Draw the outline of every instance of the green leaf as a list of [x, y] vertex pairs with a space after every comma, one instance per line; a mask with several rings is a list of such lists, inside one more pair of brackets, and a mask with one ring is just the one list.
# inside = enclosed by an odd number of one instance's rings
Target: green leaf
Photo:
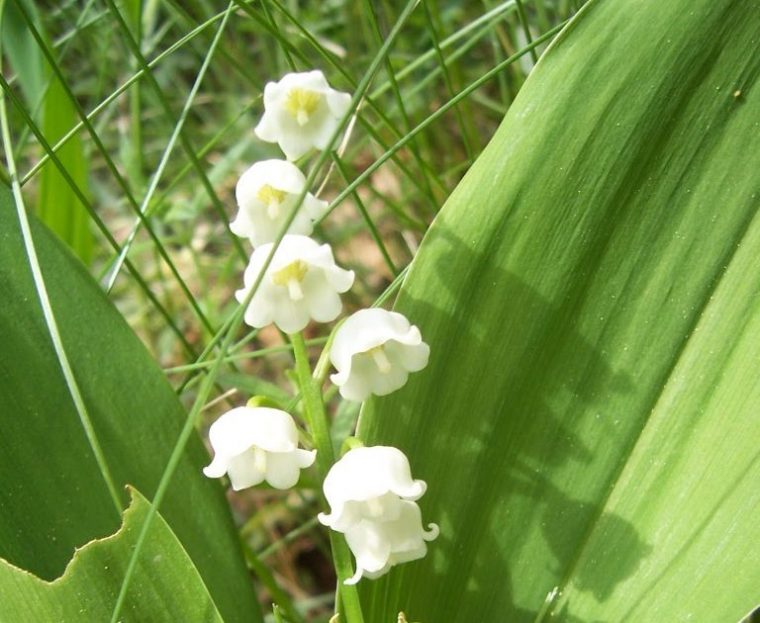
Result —
[[[3, 54], [7, 56], [9, 62], [16, 74], [23, 94], [28, 101], [35, 102], [44, 91], [46, 80], [42, 55], [35, 41], [27, 29], [25, 22], [15, 0], [0, 0], [0, 18], [2, 25], [0, 32], [0, 39]], [[33, 11], [34, 7], [32, 3], [27, 0], [23, 0], [26, 11]]]
[[[52, 145], [74, 126], [77, 121], [74, 108], [58, 79], [54, 76], [20, 12], [15, 0], [9, 0], [0, 5], [0, 13], [2, 20], [2, 50], [7, 56], [10, 64], [16, 73], [29, 111], [42, 119], [41, 126], [46, 139]], [[52, 162], [48, 162], [42, 169], [39, 175], [37, 214], [41, 220], [65, 242], [69, 245], [82, 261], [89, 265], [93, 250], [93, 237], [89, 227], [89, 214], [67, 182]], [[58, 157], [77, 185], [83, 192], [88, 193], [88, 165], [80, 136], [76, 135], [57, 152]], [[45, 36], [41, 20], [33, 2], [21, 0], [25, 11], [30, 15], [38, 31]]]
[[419, 325], [432, 350], [430, 365], [398, 393], [367, 404], [359, 432], [368, 444], [396, 444], [409, 453], [415, 476], [427, 480], [430, 489], [421, 502], [424, 520], [440, 522], [441, 534], [424, 560], [395, 568], [387, 578], [363, 584], [363, 600], [371, 622], [390, 621], [399, 610], [421, 621], [737, 621], [757, 603], [760, 530], [760, 383], [760, 219], [760, 152], [757, 148], [760, 106], [757, 3], [726, 0], [592, 0], [539, 62], [493, 140], [444, 207], [417, 255], [396, 307]]
[[[0, 493], [0, 557], [49, 581], [61, 574], [75, 547], [116, 531], [120, 520], [75, 409], [48, 333], [23, 246], [15, 210], [6, 191], [0, 195], [0, 334], [3, 338], [0, 358], [0, 479], [4, 483]], [[186, 416], [170, 384], [137, 337], [82, 266], [43, 226], [35, 225], [32, 232], [46, 285], [65, 349], [111, 473], [119, 485], [130, 484], [149, 495], [154, 492]], [[238, 539], [222, 489], [200, 473], [209, 458], [198, 437], [194, 435], [177, 470], [160, 511], [193, 560], [224, 618], [233, 621], [261, 620], [242, 556]]]
[[[150, 505], [136, 490], [131, 490], [132, 503], [125, 512], [123, 525], [117, 533], [104, 539], [92, 541], [77, 551], [61, 577], [49, 583], [0, 559], [0, 582], [4, 596], [0, 603], [0, 619], [10, 621], [108, 621], [138, 532]], [[198, 572], [179, 541], [160, 514], [152, 525], [145, 547], [145, 563], [140, 566], [134, 580], [134, 589], [125, 607], [125, 621], [167, 621], [222, 622], [221, 617]]]
[[[39, 189], [39, 197], [37, 203], [37, 214], [42, 221], [66, 243], [85, 264], [90, 264], [93, 251], [93, 237], [90, 227], [90, 218], [86, 209], [55, 165], [50, 161], [40, 170]], [[43, 132], [49, 143], [53, 144], [75, 125], [76, 118], [74, 109], [66, 95], [60, 81], [53, 77], [49, 90], [45, 96]], [[84, 193], [88, 193], [88, 162], [85, 156], [80, 136], [76, 135], [57, 152], [60, 161], [76, 184]]]

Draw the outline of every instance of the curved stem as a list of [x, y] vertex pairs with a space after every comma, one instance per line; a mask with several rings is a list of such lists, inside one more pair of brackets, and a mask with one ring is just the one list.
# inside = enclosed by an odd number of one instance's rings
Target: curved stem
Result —
[[[306, 421], [317, 449], [317, 465], [323, 480], [334, 461], [334, 454], [329, 429], [329, 424], [322, 397], [320, 385], [312, 374], [305, 342], [302, 333], [289, 335], [294, 352], [296, 373], [301, 391]], [[336, 599], [336, 610], [340, 601], [343, 607], [343, 613], [347, 623], [364, 623], [357, 587], [342, 584], [353, 575], [350, 553], [343, 534], [330, 530], [330, 540], [334, 562], [340, 585], [340, 600]]]

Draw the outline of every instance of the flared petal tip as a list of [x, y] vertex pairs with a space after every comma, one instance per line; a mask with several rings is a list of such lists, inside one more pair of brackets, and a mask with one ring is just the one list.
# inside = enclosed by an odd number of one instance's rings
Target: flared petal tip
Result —
[[436, 539], [440, 534], [440, 529], [438, 525], [434, 523], [428, 523], [428, 529], [423, 531], [423, 539], [426, 541], [432, 541]]
[[226, 461], [221, 461], [216, 458], [213, 459], [211, 463], [203, 468], [203, 473], [206, 477], [213, 478], [219, 478], [223, 476], [227, 473], [227, 466]]
[[334, 520], [333, 514], [329, 513], [324, 513], [320, 512], [317, 517], [319, 522], [323, 525], [328, 527], [332, 527]]
[[349, 586], [357, 584], [363, 576], [363, 570], [361, 567], [357, 566], [356, 572], [354, 574], [351, 578], [346, 579], [343, 583]]

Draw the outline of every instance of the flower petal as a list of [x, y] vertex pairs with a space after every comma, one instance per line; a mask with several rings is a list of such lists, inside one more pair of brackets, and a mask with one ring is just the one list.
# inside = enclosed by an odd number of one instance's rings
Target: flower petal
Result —
[[288, 452], [286, 453], [268, 453], [267, 457], [266, 472], [265, 480], [274, 488], [285, 490], [291, 488], [299, 481], [300, 470], [295, 452]]
[[392, 541], [388, 539], [384, 528], [385, 524], [379, 522], [363, 521], [345, 532], [347, 542], [356, 559], [357, 566], [368, 572], [376, 572], [386, 567], [390, 557]]
[[248, 450], [230, 459], [228, 473], [232, 488], [236, 491], [263, 483], [265, 474], [258, 466], [254, 450]]
[[331, 89], [326, 95], [326, 101], [332, 115], [336, 118], [341, 118], [348, 112], [351, 101], [351, 96], [347, 93], [336, 91]]
[[306, 302], [308, 306], [308, 312], [313, 319], [318, 322], [329, 322], [335, 319], [342, 312], [342, 303], [340, 298], [336, 292], [328, 282], [323, 271], [319, 270], [312, 270], [307, 273], [302, 284]]
[[229, 465], [229, 461], [228, 457], [218, 454], [216, 454], [210, 464], [203, 468], [204, 475], [210, 478], [219, 478], [223, 476], [227, 473]]
[[[379, 396], [387, 395], [401, 388], [407, 382], [409, 374], [405, 368], [399, 365], [392, 365], [388, 371], [384, 372], [375, 371], [370, 377], [371, 381], [372, 394]], [[367, 355], [360, 355], [356, 356], [367, 358]]]
[[276, 303], [273, 309], [273, 320], [277, 327], [286, 333], [293, 334], [303, 330], [308, 324], [310, 320], [309, 310], [301, 301], [295, 302], [283, 299]]
[[209, 440], [216, 454], [227, 457], [233, 457], [242, 453], [253, 446], [272, 452], [288, 452], [297, 448], [298, 434], [294, 420], [287, 412], [267, 407], [237, 407], [223, 414], [209, 428]]
[[393, 360], [398, 360], [408, 372], [413, 372], [420, 371], [426, 367], [429, 359], [430, 349], [429, 345], [423, 342], [416, 344], [404, 344], [400, 343], [395, 340], [391, 340], [386, 343], [385, 348], [389, 358]]

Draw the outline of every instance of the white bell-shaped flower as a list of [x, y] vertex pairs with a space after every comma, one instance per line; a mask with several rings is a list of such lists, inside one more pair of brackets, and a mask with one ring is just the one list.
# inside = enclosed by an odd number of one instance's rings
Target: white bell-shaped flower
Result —
[[[249, 238], [254, 247], [274, 241], [279, 231], [292, 210], [296, 201], [305, 187], [306, 179], [302, 172], [293, 164], [285, 160], [271, 159], [255, 163], [243, 173], [236, 186], [236, 197], [239, 209], [236, 219], [229, 226], [236, 235]], [[326, 212], [328, 202], [317, 199], [312, 193], [307, 193], [294, 219], [288, 229], [288, 233], [306, 235], [312, 234], [314, 222]]]
[[[354, 272], [337, 267], [329, 244], [320, 245], [306, 236], [290, 234], [283, 238], [266, 272], [245, 313], [245, 322], [258, 329], [274, 322], [285, 333], [295, 333], [303, 329], [311, 319], [320, 322], [333, 321], [341, 312], [342, 304], [338, 294], [347, 291], [353, 283]], [[272, 249], [271, 243], [259, 247], [254, 251], [244, 274], [244, 288], [236, 292], [236, 298], [242, 303], [257, 280]]]
[[347, 400], [362, 401], [372, 395], [386, 395], [402, 387], [407, 381], [410, 372], [420, 371], [428, 364], [430, 348], [422, 339], [419, 329], [408, 321], [402, 314], [377, 308], [361, 310], [353, 314], [337, 329], [330, 353], [330, 359], [337, 372], [330, 379], [339, 387], [341, 395]]
[[264, 113], [254, 132], [261, 140], [278, 143], [289, 160], [296, 160], [313, 147], [322, 150], [327, 150], [329, 141], [338, 126], [340, 120], [348, 110], [351, 99], [349, 94], [337, 91], [331, 88], [321, 71], [316, 70], [308, 72], [286, 74], [279, 82], [270, 82], [266, 84], [264, 92]]
[[420, 509], [416, 503], [411, 501], [399, 501], [399, 513], [395, 519], [387, 521], [378, 521], [364, 520], [348, 529], [345, 534], [346, 540], [356, 559], [356, 573], [345, 584], [355, 584], [363, 577], [374, 579], [386, 573], [394, 565], [423, 558], [427, 552], [426, 542], [434, 540], [440, 534], [437, 524], [429, 524], [427, 530], [423, 529]]
[[323, 483], [323, 490], [330, 509], [330, 514], [319, 513], [319, 522], [337, 531], [345, 532], [363, 520], [380, 521], [392, 521], [398, 519], [402, 511], [402, 501], [416, 501], [426, 492], [426, 483], [421, 480], [413, 480], [408, 460], [401, 450], [387, 446], [353, 448], [331, 467]]
[[219, 478], [228, 473], [234, 491], [257, 485], [265, 481], [276, 489], [289, 489], [297, 483], [301, 469], [311, 466], [316, 458], [316, 450], [309, 451], [298, 448], [298, 432], [293, 418], [286, 411], [265, 407], [237, 407], [225, 413], [210, 426], [209, 439], [215, 454], [211, 463], [203, 469], [205, 475], [212, 478]]

